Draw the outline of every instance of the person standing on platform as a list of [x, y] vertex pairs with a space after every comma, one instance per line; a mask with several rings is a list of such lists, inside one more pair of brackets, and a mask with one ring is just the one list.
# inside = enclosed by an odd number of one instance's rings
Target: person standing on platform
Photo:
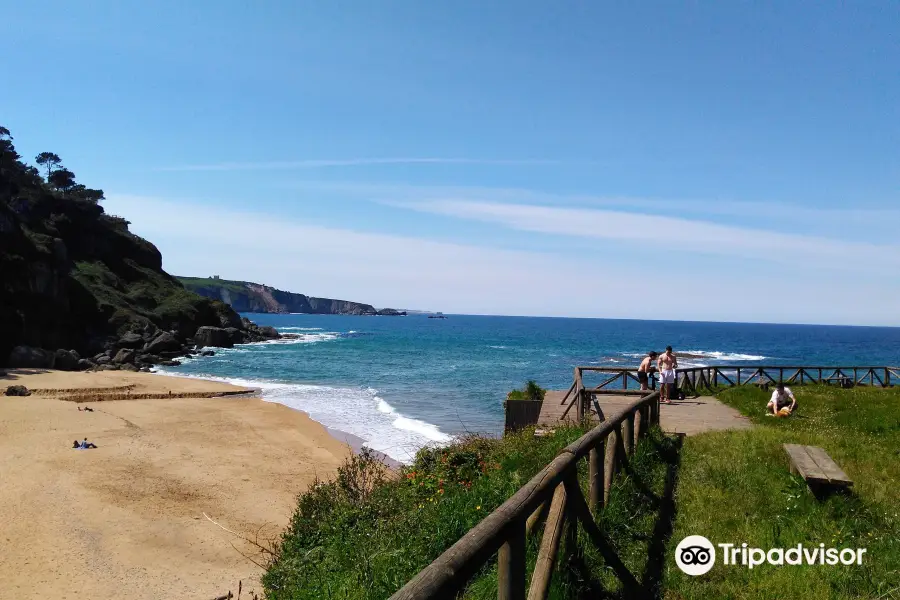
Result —
[[659, 355], [656, 351], [650, 351], [640, 364], [637, 373], [641, 391], [648, 391], [649, 377], [654, 366], [653, 365]]
[[678, 366], [676, 357], [671, 346], [667, 346], [665, 352], [659, 356], [657, 363], [657, 367], [660, 373], [659, 377], [660, 383], [660, 401], [666, 404], [671, 404], [670, 397], [675, 385], [676, 374], [675, 370]]

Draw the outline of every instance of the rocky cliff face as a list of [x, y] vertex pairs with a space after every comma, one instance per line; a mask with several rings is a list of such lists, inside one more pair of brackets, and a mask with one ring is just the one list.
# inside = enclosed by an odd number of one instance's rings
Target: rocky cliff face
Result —
[[156, 246], [130, 232], [126, 220], [106, 214], [101, 204], [102, 192], [75, 183], [74, 177], [58, 186], [49, 184], [36, 169], [25, 164], [17, 153], [7, 129], [0, 127], [0, 304], [0, 366], [13, 358], [27, 362], [39, 354], [27, 349], [47, 349], [53, 356], [58, 349], [75, 350], [79, 357], [115, 350], [121, 338], [132, 331], [144, 343], [168, 331], [182, 350], [200, 326], [243, 327], [240, 317], [227, 304], [191, 293], [161, 268], [162, 257]]
[[[344, 315], [373, 315], [382, 314], [371, 305], [342, 300], [315, 297], [279, 290], [265, 285], [249, 282], [215, 279], [179, 277], [185, 288], [208, 298], [225, 302], [238, 312], [279, 313], [331, 314]], [[384, 314], [401, 314], [389, 309]]]

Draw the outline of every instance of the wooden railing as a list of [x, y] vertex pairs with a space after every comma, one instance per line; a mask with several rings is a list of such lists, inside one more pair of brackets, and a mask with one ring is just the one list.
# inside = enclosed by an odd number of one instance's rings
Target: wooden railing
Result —
[[[711, 387], [745, 385], [752, 383], [775, 383], [782, 382], [786, 384], [825, 383], [846, 381], [854, 385], [868, 385], [886, 387], [900, 384], [900, 367], [878, 366], [751, 366], [744, 365], [733, 366], [711, 366], [680, 368], [676, 369], [677, 382], [691, 387], [702, 386]], [[608, 376], [595, 387], [587, 391], [594, 391], [605, 389], [627, 390], [632, 381], [638, 383], [637, 368], [616, 368], [584, 366], [576, 368], [576, 383], [582, 380], [585, 372], [598, 372]]]
[[[497, 554], [498, 596], [499, 600], [525, 600], [542, 600], [547, 597], [554, 567], [564, 534], [566, 548], [573, 550], [579, 523], [593, 544], [627, 590], [636, 590], [639, 582], [622, 562], [593, 517], [593, 513], [607, 502], [614, 475], [625, 467], [637, 444], [644, 438], [651, 425], [659, 423], [659, 394], [654, 392], [637, 399], [619, 412], [609, 417], [565, 449], [523, 487], [393, 595], [392, 600], [452, 598], [462, 591], [476, 573]], [[526, 538], [545, 515], [546, 520], [535, 566], [529, 587], [527, 580]], [[583, 495], [578, 479], [578, 462], [588, 458], [588, 498]], [[576, 368], [576, 380], [567, 395], [573, 399], [584, 396], [585, 392]]]
[[[758, 366], [738, 365], [734, 366], [721, 365], [715, 366], [676, 368], [676, 386], [687, 394], [700, 395], [704, 390], [708, 391], [724, 387], [732, 387], [744, 385], [765, 385], [781, 383], [788, 385], [823, 384], [837, 384], [846, 387], [861, 385], [888, 387], [900, 385], [900, 367], [878, 366]], [[640, 395], [637, 368], [621, 368], [586, 366], [579, 366], [574, 369], [574, 382], [560, 404], [569, 403], [560, 420], [564, 419], [574, 406], [579, 423], [590, 411], [590, 403], [600, 395]], [[585, 373], [599, 373], [607, 376], [594, 387], [586, 387], [583, 382]], [[656, 370], [650, 376], [650, 389], [656, 389]], [[602, 414], [598, 406], [597, 413]]]

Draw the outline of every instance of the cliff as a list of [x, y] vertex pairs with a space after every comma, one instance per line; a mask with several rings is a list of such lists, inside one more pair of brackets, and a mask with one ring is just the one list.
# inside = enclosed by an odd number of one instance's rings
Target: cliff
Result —
[[[9, 130], [0, 126], [0, 316], [0, 362], [18, 366], [52, 366], [56, 363], [72, 365], [72, 357], [106, 352], [108, 357], [114, 354], [123, 335], [130, 334], [128, 347], [140, 352], [154, 340], [166, 332], [165, 351], [170, 354], [185, 353], [199, 327], [208, 326], [246, 331], [248, 327], [228, 305], [189, 292], [174, 278], [161, 269], [162, 255], [152, 243], [129, 232], [126, 219], [106, 214], [100, 203], [104, 192], [76, 183], [74, 174], [61, 166], [59, 156], [44, 152], [36, 158], [41, 170], [26, 164], [16, 152]], [[52, 358], [60, 353], [67, 353], [64, 362]], [[89, 361], [80, 363], [82, 368], [90, 367]], [[240, 334], [231, 339], [248, 337]]]
[[264, 285], [252, 282], [225, 280], [217, 278], [178, 277], [185, 288], [207, 298], [225, 302], [238, 312], [273, 313], [333, 314], [342, 315], [383, 315], [390, 316], [403, 315], [406, 313], [390, 309], [376, 310], [372, 305], [349, 301], [315, 297], [280, 290]]

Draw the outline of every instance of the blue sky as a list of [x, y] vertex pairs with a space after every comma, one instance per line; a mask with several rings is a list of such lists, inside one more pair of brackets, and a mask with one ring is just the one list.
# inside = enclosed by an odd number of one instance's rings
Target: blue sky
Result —
[[894, 2], [671, 3], [507, 2], [186, 2], [2, 3], [0, 122], [11, 130], [23, 156], [54, 150], [85, 184], [107, 190], [106, 207], [160, 247], [169, 272], [254, 280], [299, 292], [371, 302], [377, 305], [476, 313], [898, 325], [900, 180], [900, 4]]

